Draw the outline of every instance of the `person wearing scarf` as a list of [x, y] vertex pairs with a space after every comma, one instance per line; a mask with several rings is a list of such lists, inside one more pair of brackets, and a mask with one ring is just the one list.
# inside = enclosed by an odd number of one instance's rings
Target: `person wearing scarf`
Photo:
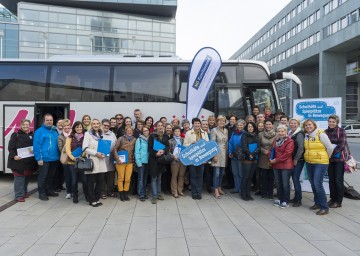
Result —
[[344, 162], [346, 159], [347, 154], [343, 154], [346, 152], [347, 139], [345, 129], [339, 127], [339, 117], [336, 115], [330, 115], [328, 119], [328, 129], [325, 130], [325, 132], [328, 136], [334, 148], [334, 150], [331, 156], [329, 165], [328, 170], [329, 181], [330, 197], [328, 204], [330, 208], [335, 208], [342, 207], [342, 204], [344, 192]]
[[241, 140], [244, 133], [244, 127], [246, 123], [243, 119], [241, 119], [236, 122], [235, 126], [236, 128], [229, 139], [228, 144], [229, 157], [231, 162], [231, 170], [233, 175], [234, 185], [234, 189], [229, 193], [241, 193], [241, 184], [243, 173], [243, 160], [244, 154], [238, 155], [240, 151], [241, 153], [243, 152], [238, 149], [241, 149]]
[[302, 190], [300, 180], [300, 176], [305, 162], [304, 159], [304, 140], [305, 136], [304, 132], [300, 129], [300, 120], [296, 118], [291, 118], [289, 121], [290, 132], [289, 130], [288, 135], [294, 142], [294, 151], [292, 155], [294, 167], [292, 174], [292, 178], [294, 185], [295, 194], [293, 199], [289, 203], [293, 203], [292, 207], [298, 207], [302, 205], [301, 201], [302, 199]]
[[146, 198], [147, 200], [146, 191], [146, 185], [148, 174], [149, 169], [148, 171], [149, 164], [148, 166], [149, 157], [148, 144], [149, 134], [150, 132], [148, 127], [144, 126], [141, 132], [139, 137], [136, 141], [135, 146], [135, 160], [138, 178], [137, 176], [137, 191], [140, 201], [144, 202]]
[[[63, 152], [65, 148], [66, 138], [70, 135], [71, 131], [71, 127], [70, 123], [71, 123], [69, 119], [63, 119], [62, 122], [62, 126], [63, 128], [61, 132], [58, 137], [58, 144], [59, 152]], [[71, 172], [69, 167], [67, 163], [65, 163], [64, 165], [63, 163], [63, 168], [65, 176], [66, 188], [66, 199], [71, 199], [72, 190], [71, 189], [71, 183], [72, 185], [71, 178]], [[58, 180], [54, 182], [56, 183], [60, 182], [61, 178], [62, 177], [58, 177]]]
[[[134, 151], [136, 139], [133, 135], [134, 131], [130, 124], [125, 127], [125, 135], [118, 138], [113, 150], [114, 155], [116, 160], [116, 168], [118, 175], [118, 183], [119, 199], [122, 201], [129, 201], [130, 199], [128, 195], [130, 186], [131, 177], [133, 169]], [[118, 151], [127, 151], [128, 158], [126, 163], [121, 162], [120, 157], [119, 159]]]
[[269, 164], [269, 160], [268, 156], [271, 150], [273, 142], [276, 137], [276, 133], [273, 126], [273, 120], [268, 118], [265, 122], [265, 126], [264, 131], [259, 133], [260, 152], [259, 155], [258, 167], [260, 168], [261, 192], [261, 197], [268, 199], [273, 199], [273, 187], [274, 179], [272, 166]]
[[290, 200], [290, 178], [292, 174], [294, 166], [292, 156], [294, 149], [294, 141], [287, 136], [287, 126], [280, 124], [277, 128], [277, 136], [273, 143], [272, 147], [274, 148], [274, 156], [269, 158], [269, 162], [272, 166], [276, 182], [277, 194], [278, 199], [274, 201], [274, 205], [279, 207], [283, 209], [288, 207], [288, 204]]
[[103, 186], [105, 172], [107, 172], [105, 157], [103, 153], [97, 151], [98, 147], [98, 141], [103, 138], [103, 133], [100, 127], [100, 121], [97, 119], [93, 119], [91, 123], [91, 130], [85, 133], [82, 148], [85, 152], [93, 161], [93, 166], [94, 166], [92, 171], [85, 171], [85, 175], [87, 180], [88, 188], [88, 196], [89, 204], [94, 207], [97, 207], [103, 205], [100, 201], [101, 193]]
[[70, 172], [71, 178], [71, 190], [73, 199], [73, 203], [78, 204], [78, 181], [81, 180], [82, 184], [83, 192], [87, 201], [88, 201], [88, 191], [87, 182], [85, 178], [84, 172], [76, 169], [75, 164], [76, 158], [71, 154], [78, 148], [82, 148], [84, 138], [84, 134], [85, 130], [81, 122], [79, 120], [73, 124], [70, 135], [66, 138], [65, 149], [67, 155], [69, 159], [67, 163]]
[[186, 166], [181, 163], [178, 158], [182, 147], [183, 145], [184, 140], [181, 136], [181, 129], [178, 125], [173, 128], [173, 137], [169, 140], [169, 144], [170, 152], [174, 157], [174, 159], [171, 164], [171, 192], [174, 197], [177, 198], [180, 196], [184, 196], [183, 191], [184, 183], [184, 179], [186, 168]]

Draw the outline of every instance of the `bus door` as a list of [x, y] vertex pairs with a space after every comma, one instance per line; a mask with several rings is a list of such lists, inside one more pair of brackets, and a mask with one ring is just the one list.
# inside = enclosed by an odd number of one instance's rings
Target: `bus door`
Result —
[[0, 136], [1, 140], [0, 145], [0, 152], [2, 153], [0, 159], [0, 171], [2, 172], [11, 173], [11, 169], [7, 169], [8, 151], [8, 146], [10, 138], [12, 134], [20, 129], [21, 120], [26, 119], [30, 120], [31, 124], [29, 129], [34, 130], [34, 110], [35, 104], [4, 104], [2, 112], [3, 114], [2, 121], [3, 127], [1, 127]]
[[70, 117], [70, 104], [68, 103], [36, 103], [35, 106], [35, 120], [34, 118], [35, 129], [39, 128], [43, 123], [43, 118], [45, 114], [49, 113], [53, 115], [54, 125], [55, 127], [58, 120], [68, 118]]
[[262, 114], [265, 106], [270, 106], [273, 113], [278, 109], [282, 107], [276, 102], [279, 102], [275, 89], [272, 82], [270, 81], [259, 82], [259, 81], [254, 82], [248, 81], [243, 81], [244, 90], [245, 90], [246, 105], [249, 110], [248, 114], [252, 114], [252, 109], [256, 104], [259, 108]]
[[244, 93], [244, 89], [241, 85], [233, 84], [214, 84], [215, 92], [215, 112], [214, 110], [216, 116], [223, 115], [227, 117], [227, 118], [231, 115], [235, 115], [238, 117], [245, 117], [247, 112], [246, 107], [246, 102]]

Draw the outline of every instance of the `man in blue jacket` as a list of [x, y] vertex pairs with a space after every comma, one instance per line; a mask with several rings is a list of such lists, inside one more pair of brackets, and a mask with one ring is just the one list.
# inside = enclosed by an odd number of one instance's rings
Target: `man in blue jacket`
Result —
[[54, 176], [59, 158], [60, 153], [58, 149], [58, 133], [56, 129], [53, 125], [53, 116], [50, 114], [44, 114], [44, 122], [42, 126], [35, 131], [33, 143], [34, 156], [40, 167], [40, 171], [38, 177], [38, 185], [39, 199], [45, 201], [49, 199], [48, 196], [56, 197], [58, 194], [54, 192], [53, 182]]

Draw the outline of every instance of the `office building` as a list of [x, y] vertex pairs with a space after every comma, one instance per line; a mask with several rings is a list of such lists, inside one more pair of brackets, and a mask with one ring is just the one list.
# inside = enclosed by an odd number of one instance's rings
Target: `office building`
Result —
[[56, 0], [0, 0], [3, 5], [17, 16], [19, 29], [19, 58], [48, 58], [54, 55], [68, 54], [73, 55], [92, 55], [109, 54], [122, 55], [175, 55], [176, 47], [176, 26], [175, 17], [177, 5], [177, 0], [100, 0], [96, 1], [70, 0], [66, 1]]
[[18, 50], [18, 43], [19, 35], [18, 30], [19, 28], [16, 16], [11, 13], [10, 11], [5, 8], [0, 6], [0, 59], [5, 58], [18, 58], [19, 55]]
[[[293, 0], [287, 5], [233, 55], [230, 59], [248, 59], [265, 61], [269, 65], [271, 72], [286, 71], [293, 71], [303, 81], [304, 94], [305, 98], [342, 97], [342, 118], [360, 120], [360, 114], [359, 90], [360, 82], [360, 0]], [[283, 83], [280, 87], [279, 94], [283, 99], [283, 104], [288, 113], [291, 114], [291, 85]]]

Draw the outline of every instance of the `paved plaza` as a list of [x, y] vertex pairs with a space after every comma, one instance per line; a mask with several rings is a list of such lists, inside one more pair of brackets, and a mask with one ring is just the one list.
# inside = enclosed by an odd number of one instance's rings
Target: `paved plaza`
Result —
[[[156, 205], [152, 205], [149, 200], [141, 203], [134, 195], [128, 203], [112, 198], [102, 200], [103, 206], [96, 208], [89, 206], [81, 196], [79, 204], [75, 205], [62, 193], [57, 197], [45, 202], [38, 199], [38, 193], [33, 194], [25, 203], [17, 203], [0, 213], [0, 256], [23, 255], [46, 255], [124, 255], [128, 256], [143, 255], [179, 256], [192, 255], [200, 256], [221, 255], [344, 255], [360, 255], [360, 201], [345, 199], [342, 208], [331, 210], [329, 215], [318, 216], [308, 208], [312, 205], [312, 193], [303, 193], [303, 207], [282, 209], [272, 205], [272, 201], [256, 197], [254, 201], [246, 202], [241, 200], [238, 195], [226, 195], [219, 199], [205, 193], [202, 200], [192, 200], [188, 191], [186, 196], [178, 199], [168, 196]], [[13, 200], [13, 187], [11, 175], [0, 175], [0, 206]], [[360, 172], [353, 175], [346, 175], [346, 179], [360, 191]], [[32, 182], [29, 189], [36, 188], [36, 183]]]

